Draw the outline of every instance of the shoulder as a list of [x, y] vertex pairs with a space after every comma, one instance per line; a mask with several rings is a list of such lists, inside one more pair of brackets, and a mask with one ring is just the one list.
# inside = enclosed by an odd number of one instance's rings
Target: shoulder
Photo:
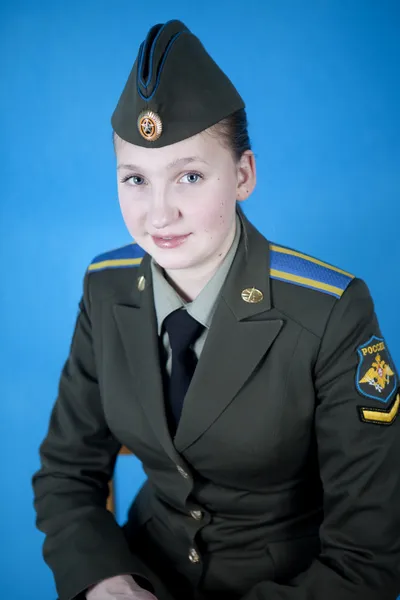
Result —
[[91, 261], [86, 271], [85, 280], [85, 284], [91, 300], [104, 300], [107, 298], [122, 298], [132, 290], [132, 276], [135, 277], [135, 273], [140, 266], [146, 254], [140, 246], [134, 242], [130, 244], [105, 252], [98, 255]]
[[340, 298], [355, 276], [337, 267], [324, 262], [319, 259], [289, 248], [279, 245], [270, 243], [270, 272], [271, 278], [288, 283], [294, 286], [304, 287], [320, 293], [329, 295]]
[[88, 268], [88, 272], [89, 274], [101, 271], [137, 267], [140, 265], [145, 254], [145, 251], [137, 244], [134, 241], [133, 243], [114, 249], [98, 255], [91, 262]]
[[321, 335], [331, 312], [336, 303], [341, 300], [349, 286], [354, 287], [353, 281], [357, 281], [354, 275], [336, 266], [330, 264], [320, 259], [290, 248], [270, 242], [270, 273], [273, 302], [276, 308], [319, 336]]

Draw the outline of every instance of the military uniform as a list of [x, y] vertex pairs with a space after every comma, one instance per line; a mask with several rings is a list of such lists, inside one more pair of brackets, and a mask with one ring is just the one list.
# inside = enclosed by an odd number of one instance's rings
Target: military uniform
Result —
[[[76, 598], [93, 583], [123, 573], [131, 573], [161, 600], [221, 599], [277, 600], [394, 600], [400, 589], [400, 480], [398, 466], [400, 435], [398, 377], [375, 315], [367, 285], [352, 275], [299, 252], [271, 243], [241, 214], [241, 234], [228, 272], [223, 282], [175, 435], [171, 435], [167, 422], [163, 386], [163, 363], [155, 303], [151, 258], [135, 243], [96, 258], [88, 269], [76, 327], [46, 439], [41, 446], [42, 469], [33, 477], [39, 528], [46, 533], [44, 556], [54, 574], [60, 600]], [[122, 529], [106, 509], [107, 487], [122, 443], [141, 460], [148, 479], [134, 501], [126, 524]], [[154, 41], [154, 31], [147, 44], [148, 51]]]

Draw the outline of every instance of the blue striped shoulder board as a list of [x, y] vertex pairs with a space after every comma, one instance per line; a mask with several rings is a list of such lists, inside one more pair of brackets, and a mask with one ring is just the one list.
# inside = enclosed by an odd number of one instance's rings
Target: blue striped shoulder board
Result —
[[145, 253], [143, 249], [135, 243], [130, 244], [110, 251], [99, 255], [100, 256], [95, 257], [88, 268], [89, 272], [99, 271], [107, 269], [125, 268], [139, 266]]
[[340, 298], [354, 277], [353, 275], [317, 259], [287, 248], [272, 244], [270, 246], [271, 255], [270, 260], [270, 272], [271, 278], [304, 287], [312, 289]]
[[[270, 244], [270, 272], [271, 278], [320, 291], [340, 298], [354, 276], [338, 268], [296, 251], [281, 246]], [[143, 249], [134, 242], [122, 247], [99, 255], [93, 260], [88, 269], [91, 272], [109, 269], [132, 267], [139, 266], [145, 253]]]

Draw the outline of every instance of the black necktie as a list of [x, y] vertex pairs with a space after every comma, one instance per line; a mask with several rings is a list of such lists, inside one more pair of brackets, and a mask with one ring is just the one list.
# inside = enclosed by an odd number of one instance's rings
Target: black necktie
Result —
[[186, 310], [178, 309], [168, 315], [164, 321], [164, 326], [168, 334], [172, 353], [172, 366], [168, 389], [168, 399], [173, 419], [175, 432], [181, 415], [184, 399], [197, 364], [197, 359], [194, 351], [191, 347], [202, 331], [203, 325], [189, 315]]

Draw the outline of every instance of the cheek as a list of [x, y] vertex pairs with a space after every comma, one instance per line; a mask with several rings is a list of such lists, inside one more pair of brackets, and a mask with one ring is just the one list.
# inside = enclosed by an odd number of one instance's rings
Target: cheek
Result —
[[130, 232], [135, 231], [139, 228], [145, 217], [144, 212], [144, 207], [143, 203], [133, 200], [128, 193], [119, 192], [119, 203], [121, 212], [126, 225]]
[[198, 226], [210, 232], [223, 231], [230, 229], [232, 223], [232, 219], [235, 212], [236, 199], [234, 194], [227, 194], [226, 189], [218, 189], [215, 193], [208, 195], [203, 201], [195, 216]]

